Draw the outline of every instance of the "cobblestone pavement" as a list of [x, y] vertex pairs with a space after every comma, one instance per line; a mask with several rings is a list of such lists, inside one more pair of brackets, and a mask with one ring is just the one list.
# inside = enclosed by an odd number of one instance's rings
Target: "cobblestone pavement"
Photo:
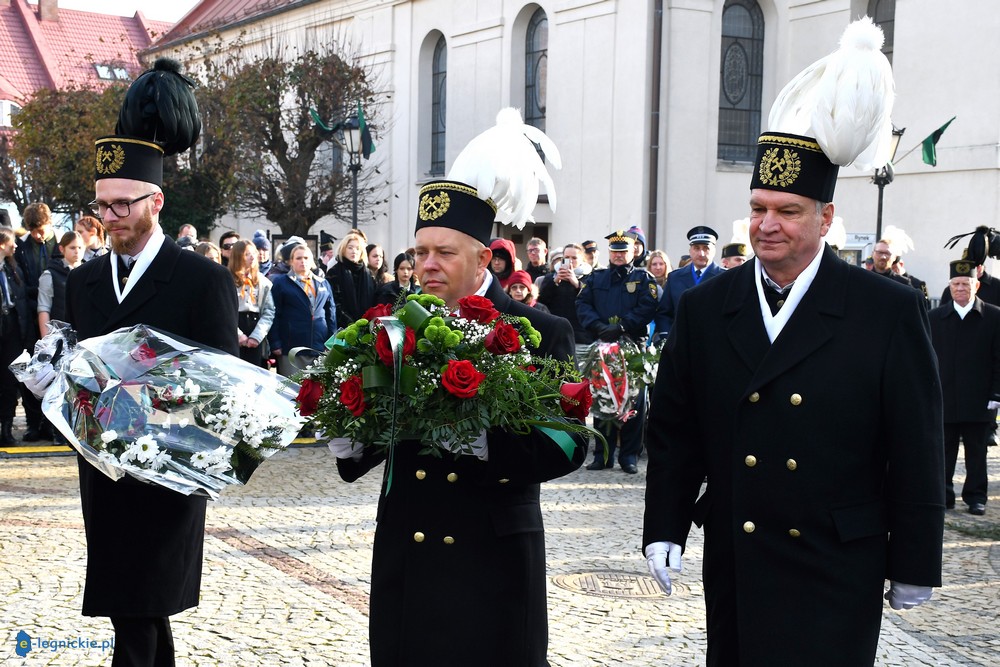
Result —
[[[347, 667], [367, 665], [367, 604], [378, 475], [373, 474], [352, 485], [339, 481], [332, 458], [323, 448], [302, 446], [276, 456], [259, 470], [247, 487], [231, 489], [209, 507], [201, 606], [172, 618], [179, 665], [331, 665]], [[619, 471], [580, 471], [543, 486], [549, 569], [550, 661], [553, 667], [601, 665], [691, 665], [704, 663], [705, 635], [701, 581], [701, 532], [695, 532], [673, 597], [652, 596], [640, 551], [644, 466], [630, 477]], [[75, 457], [0, 458], [0, 618], [6, 634], [0, 653], [9, 665], [110, 665], [109, 653], [99, 645], [113, 637], [108, 619], [80, 616], [85, 556]], [[944, 585], [927, 605], [902, 614], [886, 607], [877, 662], [881, 666], [1000, 664], [1000, 542], [1000, 448], [989, 448], [992, 494], [986, 517], [972, 517], [961, 509], [947, 512]], [[75, 642], [72, 646], [38, 647], [22, 659], [15, 655], [15, 637], [22, 631], [35, 640]], [[599, 596], [627, 591], [633, 596]]]

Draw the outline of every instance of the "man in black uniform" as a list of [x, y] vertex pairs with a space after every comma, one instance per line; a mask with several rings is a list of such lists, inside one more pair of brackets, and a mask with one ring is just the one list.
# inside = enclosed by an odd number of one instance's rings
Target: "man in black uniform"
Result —
[[[161, 188], [163, 154], [184, 151], [196, 141], [201, 126], [189, 81], [181, 75], [177, 62], [161, 59], [131, 85], [114, 136], [97, 139], [94, 214], [103, 220], [113, 251], [91, 260], [68, 274], [67, 289], [67, 319], [81, 340], [140, 323], [237, 355], [237, 295], [228, 270], [196, 253], [183, 251], [160, 227], [159, 216], [166, 202]], [[109, 616], [115, 629], [114, 666], [137, 665], [161, 667], [174, 664], [174, 649], [169, 616], [198, 605], [207, 499], [182, 494], [126, 476], [115, 482], [78, 456], [81, 500], [87, 543], [87, 567], [82, 614], [89, 616]], [[178, 110], [170, 127], [180, 134], [176, 137], [156, 118], [131, 116], [127, 110], [157, 108], [162, 114], [167, 107]], [[180, 112], [193, 109], [192, 118]]]
[[[609, 242], [609, 267], [595, 271], [583, 278], [581, 290], [577, 298], [577, 313], [580, 324], [597, 339], [604, 342], [614, 342], [626, 336], [643, 346], [657, 303], [655, 281], [649, 273], [633, 265], [636, 235], [633, 231], [619, 230], [605, 237]], [[628, 475], [637, 473], [637, 458], [642, 446], [642, 435], [645, 416], [645, 388], [635, 399], [636, 414], [623, 423], [615, 419], [596, 419], [595, 424], [606, 436], [609, 450], [606, 463], [603, 444], [595, 442], [595, 457], [587, 470], [597, 470], [613, 467], [615, 450], [620, 437], [619, 464]]]
[[956, 505], [953, 483], [960, 437], [965, 450], [966, 478], [962, 492], [962, 498], [971, 514], [984, 515], [987, 498], [987, 445], [991, 438], [1000, 401], [1000, 308], [987, 304], [976, 296], [978, 285], [975, 265], [969, 260], [951, 261], [949, 286], [952, 302], [934, 309], [929, 314], [933, 345], [937, 354], [944, 404], [945, 480], [946, 507], [952, 508]]

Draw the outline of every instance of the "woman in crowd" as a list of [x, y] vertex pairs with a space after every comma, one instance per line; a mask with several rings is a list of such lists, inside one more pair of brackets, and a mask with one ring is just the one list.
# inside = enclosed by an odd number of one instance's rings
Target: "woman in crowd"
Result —
[[511, 275], [515, 270], [514, 259], [516, 255], [515, 248], [513, 242], [507, 239], [494, 239], [490, 245], [492, 256], [490, 267], [491, 271], [498, 280], [501, 286], [506, 289], [510, 283]]
[[367, 244], [366, 249], [368, 267], [372, 274], [377, 291], [383, 285], [393, 280], [393, 276], [389, 273], [384, 260], [384, 249], [378, 244]]
[[518, 301], [546, 313], [550, 312], [547, 306], [537, 301], [537, 289], [527, 271], [521, 270], [512, 272], [506, 290], [513, 300]]
[[367, 264], [365, 237], [353, 229], [340, 241], [337, 252], [338, 260], [326, 275], [332, 289], [336, 306], [337, 325], [344, 328], [362, 316], [375, 302], [376, 284]]
[[86, 262], [95, 257], [100, 256], [108, 252], [105, 242], [105, 231], [102, 223], [93, 216], [83, 216], [74, 224], [74, 230], [81, 235], [85, 248], [82, 261]]
[[22, 272], [13, 257], [16, 247], [16, 236], [9, 227], [0, 227], [0, 258], [2, 262], [0, 269], [0, 340], [0, 446], [8, 446], [16, 444], [12, 431], [18, 396], [19, 383], [9, 368], [9, 364], [16, 358], [27, 345], [27, 333], [33, 325], [33, 313], [29, 314], [25, 290], [25, 280]]
[[[272, 353], [278, 360], [278, 372], [288, 377], [297, 371], [288, 358], [288, 352], [297, 347], [307, 347], [317, 351], [323, 351], [325, 342], [336, 332], [337, 312], [339, 307], [335, 305], [330, 283], [322, 276], [314, 273], [315, 263], [311, 250], [304, 244], [298, 244], [292, 248], [289, 254], [290, 272], [274, 277], [271, 292], [275, 309], [274, 320], [268, 335]], [[370, 279], [370, 275], [362, 263], [362, 272]]]
[[404, 252], [397, 255], [394, 261], [394, 279], [379, 288], [376, 295], [376, 303], [393, 305], [404, 302], [407, 296], [420, 293], [421, 289], [414, 276], [415, 259], [413, 255]]
[[652, 275], [657, 285], [657, 294], [658, 298], [662, 297], [663, 291], [665, 287], [667, 279], [667, 275], [672, 269], [670, 261], [665, 252], [661, 250], [653, 250], [648, 253], [647, 269]]
[[194, 246], [194, 252], [204, 256], [217, 263], [222, 263], [222, 256], [221, 251], [218, 246], [211, 242], [201, 242]]
[[82, 264], [86, 249], [83, 237], [79, 232], [65, 232], [58, 244], [58, 253], [51, 257], [47, 269], [40, 275], [37, 311], [38, 329], [44, 337], [48, 332], [47, 324], [51, 320], [66, 321], [65, 287], [68, 275], [71, 270]]
[[257, 366], [266, 367], [266, 359], [270, 354], [266, 344], [268, 334], [275, 316], [275, 306], [271, 295], [272, 283], [259, 272], [259, 252], [254, 242], [242, 240], [235, 243], [232, 250], [228, 267], [234, 279], [239, 300], [238, 333], [241, 359]]

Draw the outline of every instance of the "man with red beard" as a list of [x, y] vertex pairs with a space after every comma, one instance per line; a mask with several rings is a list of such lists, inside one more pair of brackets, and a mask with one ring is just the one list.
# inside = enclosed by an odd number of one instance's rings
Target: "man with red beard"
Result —
[[[238, 355], [236, 294], [228, 270], [196, 253], [184, 252], [160, 228], [159, 215], [165, 204], [162, 186], [162, 156], [185, 150], [197, 140], [200, 124], [189, 81], [179, 73], [179, 64], [162, 58], [130, 87], [114, 135], [96, 140], [96, 184], [92, 212], [103, 221], [112, 250], [70, 272], [67, 283], [67, 318], [81, 340], [142, 323], [207, 346]], [[84, 616], [109, 616], [116, 632], [113, 665], [174, 665], [174, 652], [169, 616], [197, 605], [199, 598], [206, 506], [206, 498], [188, 496], [126, 476], [114, 482], [79, 456], [80, 489], [87, 542], [87, 569], [83, 603]], [[129, 110], [171, 105], [195, 111], [174, 124], [184, 136], [172, 136], [161, 123], [129, 115]]]
[[[438, 667], [546, 667], [547, 625], [544, 531], [539, 501], [540, 483], [569, 473], [581, 465], [587, 452], [584, 438], [574, 435], [566, 450], [536, 429], [524, 435], [492, 427], [462, 456], [422, 455], [420, 441], [401, 440], [394, 449], [392, 489], [380, 496], [372, 566], [369, 640], [372, 666], [431, 665]], [[465, 297], [486, 297], [499, 312], [529, 319], [541, 335], [541, 345], [532, 353], [569, 361], [575, 346], [570, 322], [511, 300], [488, 269], [492, 255], [489, 245], [495, 218], [503, 214], [492, 201], [479, 198], [475, 174], [452, 170], [448, 180], [432, 181], [421, 188], [415, 238], [416, 273], [424, 292], [433, 294], [457, 310]], [[332, 443], [341, 477], [351, 483], [386, 459], [385, 452]], [[525, 141], [527, 154], [538, 157], [522, 131], [518, 116], [514, 139]], [[468, 146], [482, 145], [486, 132]], [[495, 191], [491, 182], [484, 191]]]

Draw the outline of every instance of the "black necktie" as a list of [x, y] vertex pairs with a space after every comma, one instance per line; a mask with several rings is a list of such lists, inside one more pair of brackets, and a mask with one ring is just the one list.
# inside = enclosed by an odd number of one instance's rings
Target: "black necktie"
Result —
[[762, 278], [762, 282], [765, 299], [770, 309], [772, 316], [775, 316], [785, 302], [785, 294], [772, 287], [769, 283]]
[[117, 258], [118, 266], [118, 274], [120, 290], [124, 291], [125, 287], [127, 283], [131, 268], [131, 262], [126, 262], [122, 256], [118, 254]]
[[701, 269], [697, 269], [696, 272], [696, 278], [699, 279], [700, 279], [702, 274], [702, 270]]

